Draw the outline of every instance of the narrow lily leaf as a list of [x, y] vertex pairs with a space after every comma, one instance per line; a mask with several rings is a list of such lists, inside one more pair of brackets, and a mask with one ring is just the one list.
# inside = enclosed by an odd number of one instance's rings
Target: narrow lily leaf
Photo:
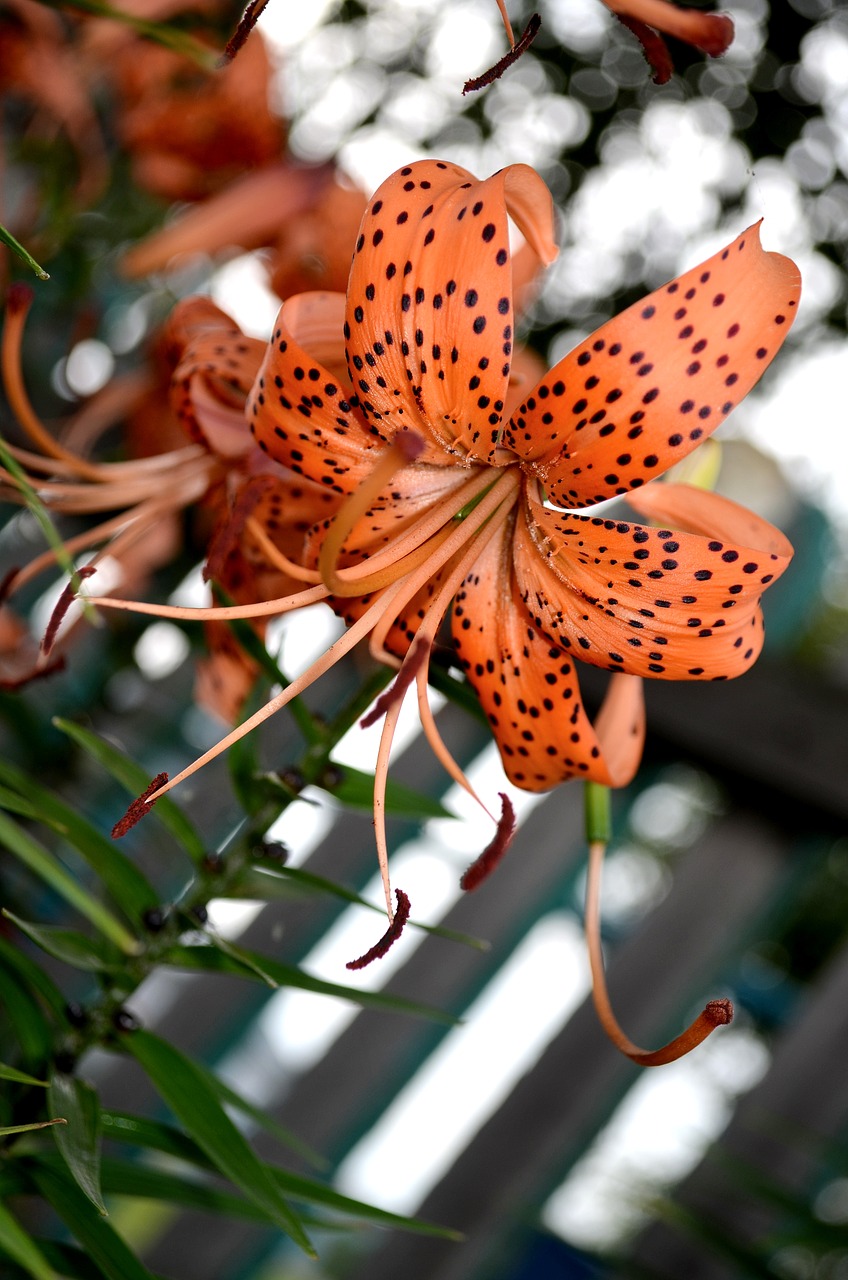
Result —
[[99, 1170], [100, 1160], [100, 1126], [98, 1097], [94, 1090], [79, 1078], [52, 1069], [50, 1074], [49, 1105], [54, 1112], [65, 1117], [68, 1125], [56, 1128], [55, 1135], [57, 1146], [78, 1186], [102, 1215], [107, 1216], [107, 1211], [101, 1195]]
[[[386, 908], [370, 902], [352, 890], [329, 879], [315, 875], [300, 868], [290, 868], [285, 866], [269, 867], [255, 865], [246, 869], [235, 885], [241, 897], [263, 899], [267, 897], [286, 896], [285, 883], [296, 889], [299, 885], [302, 891], [320, 891], [349, 903], [358, 905], [383, 916]], [[425, 925], [411, 919], [408, 926], [482, 951], [488, 951], [491, 945], [487, 940], [436, 925]]]
[[[204, 71], [213, 71], [217, 64], [217, 54], [187, 32], [164, 22], [146, 19], [126, 10], [112, 5], [103, 0], [75, 0], [75, 8], [95, 16], [122, 23], [141, 35], [192, 60]], [[43, 0], [47, 5], [62, 11], [64, 7], [60, 0]]]
[[109, 1280], [155, 1280], [119, 1235], [68, 1175], [67, 1169], [46, 1158], [31, 1158], [27, 1160], [28, 1173], [36, 1188], [51, 1205], [92, 1260]]
[[93, 924], [101, 933], [127, 954], [136, 954], [140, 948], [138, 942], [120, 921], [82, 886], [53, 854], [26, 832], [7, 814], [0, 810], [0, 842], [24, 864]]
[[55, 1272], [27, 1232], [20, 1225], [4, 1205], [0, 1202], [0, 1249], [36, 1280], [55, 1280]]
[[16, 254], [33, 272], [40, 280], [45, 281], [49, 280], [50, 276], [4, 226], [0, 226], [0, 243], [4, 244]]
[[287, 1204], [273, 1179], [229, 1117], [199, 1067], [168, 1043], [149, 1032], [137, 1031], [126, 1036], [124, 1042], [127, 1049], [141, 1065], [164, 1100], [197, 1143], [205, 1150], [217, 1168], [247, 1195], [310, 1256], [315, 1256], [314, 1250], [297, 1217]]
[[43, 1121], [11, 1126], [6, 1126], [0, 1127], [0, 1135], [4, 1136], [48, 1128], [48, 1127], [67, 1125], [67, 1120], [63, 1117], [58, 1117]]
[[[71, 844], [99, 876], [113, 900], [131, 920], [139, 920], [145, 911], [158, 905], [158, 896], [146, 877], [122, 851], [84, 818], [50, 791], [34, 781], [23, 771], [4, 761], [0, 761], [0, 778], [21, 797], [22, 802], [29, 801], [36, 817]], [[4, 790], [0, 790], [0, 807], [12, 807], [12, 796]]]
[[131, 1196], [164, 1201], [170, 1204], [269, 1223], [269, 1214], [253, 1201], [183, 1175], [137, 1163], [128, 1163], [108, 1158], [103, 1161], [103, 1187], [109, 1195]]
[[276, 1181], [288, 1196], [296, 1200], [323, 1206], [337, 1212], [353, 1215], [383, 1225], [426, 1235], [458, 1241], [464, 1238], [458, 1231], [419, 1219], [405, 1217], [345, 1196], [315, 1180], [280, 1169], [269, 1167]]
[[103, 1280], [103, 1273], [82, 1250], [72, 1245], [44, 1239], [39, 1239], [37, 1243], [54, 1270], [62, 1277], [67, 1277], [71, 1280]]
[[279, 984], [268, 972], [264, 960], [248, 951], [233, 944], [217, 934], [208, 930], [206, 935], [211, 941], [212, 945], [252, 972], [261, 981], [273, 990], [278, 989]]
[[37, 925], [23, 920], [4, 908], [1, 915], [10, 920], [38, 946], [53, 957], [76, 968], [94, 972], [120, 971], [124, 968], [119, 955], [102, 944], [75, 931], [56, 926]]
[[42, 1087], [48, 1087], [48, 1082], [37, 1078], [8, 1065], [0, 1062], [0, 1079], [5, 1079], [13, 1082]]
[[27, 987], [21, 984], [17, 975], [0, 966], [0, 1003], [16, 1037], [24, 1062], [28, 1065], [37, 1066], [50, 1055], [53, 1045], [53, 1033], [39, 1005]]
[[[386, 812], [417, 819], [455, 817], [438, 799], [428, 796], [389, 778], [386, 786], [385, 801]], [[318, 780], [317, 784], [346, 806], [369, 811], [373, 810], [374, 780], [373, 775], [345, 765], [339, 767], [340, 773], [339, 781], [329, 786]]]
[[[299, 968], [264, 956], [256, 956], [257, 962], [279, 986], [291, 987], [337, 997], [362, 1005], [422, 1017], [453, 1026], [458, 1019], [434, 1007], [376, 991], [365, 990], [325, 981], [309, 975]], [[210, 946], [176, 946], [168, 949], [161, 958], [162, 962], [179, 968], [198, 969], [208, 972], [222, 972], [253, 979], [257, 975], [241, 961]]]
[[[112, 744], [82, 726], [58, 717], [52, 721], [55, 726], [74, 740], [96, 760], [133, 796], [141, 794], [150, 783], [150, 773], [133, 761]], [[166, 796], [156, 803], [153, 814], [195, 861], [201, 861], [205, 855], [206, 848], [197, 830], [170, 797]]]
[[[207, 1155], [192, 1139], [171, 1126], [116, 1112], [104, 1112], [101, 1116], [105, 1135], [112, 1139], [163, 1152], [204, 1169], [212, 1167]], [[316, 1169], [326, 1167], [326, 1161], [261, 1108], [249, 1102], [227, 1086], [212, 1072], [201, 1066], [212, 1089], [221, 1102], [251, 1118], [262, 1128]]]
[[202, 1168], [211, 1168], [207, 1155], [195, 1142], [180, 1130], [172, 1126], [121, 1112], [102, 1110], [101, 1115], [101, 1129], [103, 1137], [113, 1141], [162, 1152]]
[[63, 1020], [65, 1016], [66, 998], [41, 967], [32, 958], [13, 946], [4, 938], [0, 937], [0, 975], [4, 965], [14, 979], [18, 987], [31, 992], [38, 997], [57, 1019]]

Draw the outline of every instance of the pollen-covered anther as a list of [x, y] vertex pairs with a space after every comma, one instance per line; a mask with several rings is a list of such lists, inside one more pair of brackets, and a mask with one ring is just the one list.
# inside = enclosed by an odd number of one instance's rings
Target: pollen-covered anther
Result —
[[394, 943], [400, 936], [409, 918], [411, 907], [410, 899], [403, 890], [396, 888], [395, 893], [397, 906], [388, 929], [377, 943], [360, 957], [346, 964], [347, 970], [357, 970], [366, 967], [376, 960], [384, 957]]
[[404, 697], [406, 692], [429, 657], [432, 646], [427, 637], [418, 637], [412, 646], [397, 676], [388, 689], [378, 697], [373, 706], [360, 723], [361, 728], [367, 728], [374, 724]]
[[45, 657], [49, 655], [56, 640], [59, 629], [71, 605], [77, 597], [79, 581], [89, 578], [96, 572], [96, 565], [87, 565], [76, 570], [76, 582], [72, 580], [64, 588], [51, 615], [41, 643], [41, 651]]
[[481, 885], [496, 868], [509, 848], [516, 830], [516, 818], [512, 802], [505, 793], [499, 793], [502, 807], [501, 814], [493, 840], [463, 874], [460, 880], [460, 888], [467, 892], [472, 891]]
[[165, 771], [156, 776], [142, 794], [131, 803], [123, 817], [113, 826], [111, 834], [113, 839], [119, 839], [129, 832], [150, 810], [156, 801], [150, 799], [168, 782], [169, 776]]

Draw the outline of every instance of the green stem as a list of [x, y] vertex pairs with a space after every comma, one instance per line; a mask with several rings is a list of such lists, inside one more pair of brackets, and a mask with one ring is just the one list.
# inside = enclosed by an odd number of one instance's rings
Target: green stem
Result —
[[586, 838], [588, 844], [600, 843], [607, 845], [611, 841], [612, 831], [610, 789], [594, 782], [589, 781], [584, 784], [584, 798]]

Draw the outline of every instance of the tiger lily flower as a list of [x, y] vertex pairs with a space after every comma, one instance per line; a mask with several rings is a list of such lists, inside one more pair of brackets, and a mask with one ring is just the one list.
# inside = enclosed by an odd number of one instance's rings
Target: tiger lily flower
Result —
[[646, 58], [653, 71], [654, 83], [665, 84], [671, 77], [673, 66], [663, 35], [667, 35], [694, 46], [711, 57], [717, 57], [726, 52], [735, 37], [733, 19], [727, 14], [708, 13], [694, 8], [682, 7], [667, 0], [603, 0], [607, 7], [640, 41]]
[[[347, 295], [303, 294], [284, 303], [246, 407], [252, 435], [264, 454], [336, 497], [338, 506], [306, 534], [299, 558], [278, 556], [279, 565], [306, 585], [288, 597], [189, 616], [266, 616], [327, 599], [349, 628], [305, 673], [186, 770], [150, 788], [131, 813], [134, 822], [165, 792], [285, 705], [367, 635], [373, 655], [399, 668], [393, 696], [381, 703], [386, 718], [377, 763], [374, 822], [391, 919], [382, 799], [389, 749], [404, 693], [415, 682], [424, 732], [451, 777], [466, 782], [439, 735], [427, 699], [428, 658], [447, 613], [458, 661], [488, 717], [507, 775], [520, 788], [541, 792], [575, 776], [615, 787], [628, 783], [638, 766], [644, 730], [641, 678], [724, 680], [751, 666], [763, 643], [760, 596], [788, 565], [793, 550], [778, 529], [727, 499], [679, 485], [649, 484], [708, 437], [761, 376], [786, 336], [796, 312], [801, 280], [793, 262], [762, 249], [756, 225], [718, 253], [603, 325], [527, 391], [512, 381], [515, 345], [509, 215], [543, 262], [555, 257], [551, 195], [533, 169], [516, 164], [482, 182], [452, 163], [427, 160], [400, 169], [379, 188], [365, 213], [355, 248]], [[579, 694], [576, 659], [614, 673], [605, 704], [593, 726]], [[625, 496], [644, 523], [583, 510]], [[505, 841], [506, 816], [494, 844]], [[164, 607], [132, 605], [161, 615]]]

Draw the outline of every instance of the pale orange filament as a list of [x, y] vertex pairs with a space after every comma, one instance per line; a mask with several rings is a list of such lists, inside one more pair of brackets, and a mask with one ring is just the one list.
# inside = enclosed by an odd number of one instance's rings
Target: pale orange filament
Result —
[[[401, 666], [411, 662], [420, 663], [420, 645], [425, 644], [429, 653], [446, 610], [483, 548], [508, 517], [512, 508], [514, 495], [509, 495], [510, 485], [501, 485], [500, 481], [455, 533], [464, 532], [465, 551], [435, 595]], [[388, 869], [388, 845], [385, 826], [385, 797], [390, 749], [405, 696], [400, 696], [387, 710], [381, 737], [375, 771], [374, 802], [374, 820], [377, 851], [390, 920], [392, 911], [391, 892]], [[435, 755], [451, 778], [466, 789], [490, 817], [488, 811], [445, 746], [436, 728], [425, 694], [426, 718], [422, 716], [422, 728]], [[392, 599], [391, 614], [387, 609], [376, 629], [386, 629], [386, 618], [390, 624], [397, 618], [399, 610], [419, 588], [419, 574], [414, 574], [411, 588], [408, 578], [398, 595]], [[420, 666], [416, 677], [421, 705], [421, 681], [426, 691], [427, 662]], [[508, 493], [496, 503], [492, 499], [493, 490], [498, 487]], [[474, 522], [475, 528], [468, 528], [485, 504], [489, 507], [488, 512]]]
[[634, 1044], [621, 1029], [612, 1010], [607, 990], [600, 934], [600, 888], [605, 844], [597, 841], [590, 843], [585, 910], [585, 927], [593, 985], [592, 991], [594, 1004], [603, 1029], [614, 1045], [627, 1057], [641, 1066], [659, 1066], [673, 1062], [684, 1056], [701, 1043], [719, 1026], [731, 1022], [733, 1014], [732, 1006], [728, 1000], [711, 1000], [696, 1020], [680, 1035], [663, 1047], [655, 1051], [647, 1051]]
[[393, 617], [386, 616], [374, 629], [369, 649], [376, 660], [392, 665], [397, 661], [385, 648], [386, 636], [403, 606], [467, 543], [471, 540], [502, 503], [509, 500], [510, 508], [518, 491], [519, 479], [513, 468], [502, 472], [478, 504], [465, 519], [456, 523], [435, 553], [418, 570], [407, 576], [403, 584], [403, 596]]
[[[146, 801], [151, 804], [244, 737], [275, 714], [306, 689], [354, 647], [373, 625], [375, 620], [390, 604], [398, 586], [389, 589], [336, 641], [302, 674], [249, 718], [150, 796]], [[239, 616], [236, 611], [223, 611], [235, 616]], [[195, 615], [204, 611], [193, 611]], [[302, 595], [312, 594], [305, 591]]]
[[507, 13], [505, 0], [497, 0], [498, 6], [503, 23], [511, 48], [515, 48], [515, 41], [513, 29]]
[[115, 609], [168, 619], [192, 621], [230, 621], [279, 615], [328, 599], [328, 590], [320, 584], [288, 596], [244, 605], [197, 607], [170, 605], [83, 594], [88, 603], [97, 607]]

